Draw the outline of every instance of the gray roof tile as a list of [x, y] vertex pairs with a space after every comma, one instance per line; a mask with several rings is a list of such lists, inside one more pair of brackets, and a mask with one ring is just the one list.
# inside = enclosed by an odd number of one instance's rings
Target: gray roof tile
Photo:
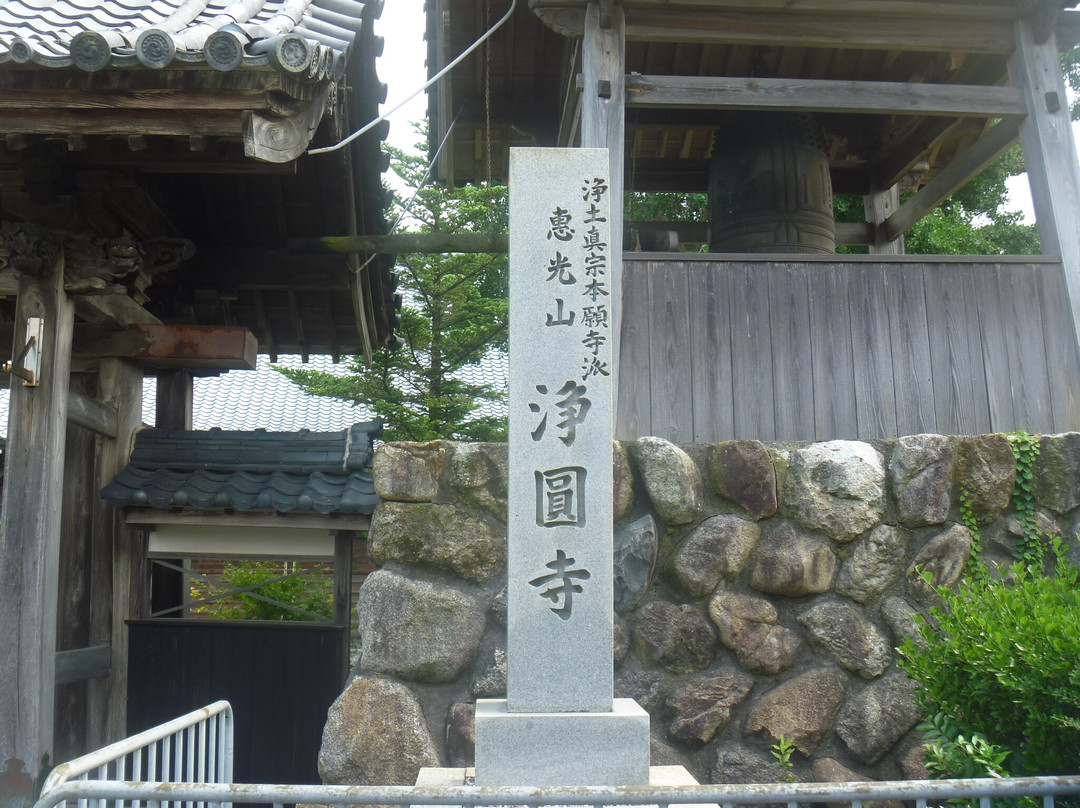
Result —
[[145, 429], [139, 432], [128, 464], [102, 491], [102, 498], [117, 507], [146, 506], [162, 509], [181, 507], [190, 509], [229, 508], [242, 511], [254, 508], [273, 509], [280, 512], [309, 511], [350, 514], [372, 512], [377, 501], [370, 471], [374, 441], [381, 433], [381, 423], [369, 422], [331, 433], [308, 432], [274, 433], [263, 430], [228, 432], [222, 430], [196, 431]]
[[[256, 370], [236, 370], [213, 377], [197, 378], [194, 382], [193, 407], [193, 429], [253, 430], [261, 428], [278, 433], [306, 429], [318, 432], [332, 432], [348, 429], [355, 423], [371, 420], [374, 416], [367, 408], [331, 398], [308, 395], [272, 368], [268, 356], [260, 355]], [[478, 366], [462, 373], [461, 377], [471, 383], [482, 383], [506, 391], [508, 379], [508, 364], [505, 354], [492, 353]], [[299, 356], [280, 356], [278, 364], [289, 367], [306, 367], [341, 374], [348, 372], [344, 364], [334, 364], [330, 357], [316, 355], [305, 366]], [[145, 380], [143, 396], [143, 422], [149, 424], [155, 423], [156, 385], [152, 377]], [[0, 388], [0, 435], [7, 435], [9, 390]], [[505, 402], [484, 402], [479, 409], [479, 415], [506, 416]]]
[[[382, 0], [359, 2], [336, 0], [237, 0], [230, 2], [199, 0], [153, 0], [149, 3], [123, 0], [0, 0], [0, 62], [34, 63], [50, 67], [75, 66], [90, 71], [112, 66], [144, 65], [155, 68], [167, 67], [173, 59], [183, 63], [202, 63], [224, 70], [233, 66], [262, 67], [272, 63], [261, 42], [285, 35], [304, 47], [289, 52], [305, 58], [303, 62], [277, 68], [324, 79], [345, 54], [360, 29], [363, 16], [376, 17], [381, 13]], [[229, 57], [229, 51], [237, 54], [235, 64]]]

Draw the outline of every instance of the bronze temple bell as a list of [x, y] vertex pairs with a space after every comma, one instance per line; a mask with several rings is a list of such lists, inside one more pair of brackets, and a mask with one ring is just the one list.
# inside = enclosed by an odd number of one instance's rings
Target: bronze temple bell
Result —
[[710, 251], [722, 253], [806, 253], [831, 254], [835, 252], [835, 224], [832, 187], [822, 130], [808, 113], [742, 113], [732, 117], [728, 125], [718, 130], [715, 136], [709, 178]]

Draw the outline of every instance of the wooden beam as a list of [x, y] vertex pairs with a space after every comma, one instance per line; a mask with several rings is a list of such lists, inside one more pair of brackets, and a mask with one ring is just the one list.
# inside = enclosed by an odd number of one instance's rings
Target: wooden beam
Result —
[[674, 76], [630, 75], [626, 82], [627, 106], [648, 108], [669, 107], [704, 109], [781, 109], [786, 111], [839, 112], [893, 115], [911, 115], [997, 117], [1027, 114], [1024, 99], [1019, 90], [1011, 87], [968, 85], [922, 84], [897, 82]]
[[[626, 38], [624, 11], [622, 4], [607, 5], [602, 2], [589, 2], [584, 18], [582, 50], [583, 78], [581, 124], [581, 147], [586, 148], [603, 148], [608, 150], [609, 164], [608, 182], [611, 208], [610, 237], [611, 244], [621, 248], [623, 241], [623, 215], [625, 160], [624, 156], [626, 99], [625, 84], [625, 60]], [[612, 301], [622, 301], [622, 249], [611, 249], [608, 256], [608, 285]], [[612, 305], [610, 330], [613, 379], [618, 379], [621, 331], [622, 305]], [[617, 382], [612, 389], [612, 413], [617, 411], [619, 393]]]
[[115, 438], [117, 434], [117, 411], [115, 407], [101, 402], [75, 390], [70, 390], [68, 394], [67, 419], [69, 422], [88, 429], [97, 434], [109, 438]]
[[56, 685], [67, 684], [105, 677], [110, 674], [112, 657], [111, 648], [107, 643], [90, 647], [56, 652]]
[[202, 135], [239, 137], [243, 131], [241, 110], [154, 110], [142, 112], [135, 110], [45, 110], [35, 109], [5, 113], [0, 129], [4, 134], [105, 135], [168, 135], [183, 136]]
[[1051, 365], [1051, 400], [1062, 402], [1055, 407], [1054, 417], [1057, 423], [1072, 423], [1080, 409], [1080, 392], [1067, 382], [1078, 369], [1059, 366], [1073, 363], [1080, 343], [1080, 172], [1070, 116], [1070, 108], [1054, 35], [1044, 44], [1037, 44], [1031, 24], [1025, 19], [1016, 24], [1016, 50], [1009, 62], [1010, 81], [1024, 92], [1030, 111], [1021, 129], [1021, 136], [1042, 251], [1060, 257], [1073, 327], [1072, 333], [1062, 334], [1060, 329], [1044, 329], [1048, 360]]
[[78, 295], [75, 302], [76, 311], [80, 318], [96, 325], [106, 325], [116, 328], [123, 328], [135, 324], [161, 324], [158, 319], [125, 294], [113, 295]]
[[0, 89], [0, 107], [9, 110], [136, 110], [143, 109], [166, 110], [251, 110], [268, 108], [267, 91], [259, 89], [245, 90], [220, 90], [138, 89], [120, 90], [60, 89], [6, 89]]
[[[832, 48], [852, 48], [933, 52], [954, 52], [960, 47], [966, 52], [1008, 55], [1012, 49], [1012, 17], [994, 19], [988, 15], [970, 13], [965, 17], [939, 17], [930, 25], [926, 17], [907, 11], [888, 14], [861, 14], [838, 12], [836, 6], [819, 10], [791, 10], [789, 2], [763, 13], [760, 7], [721, 8], [705, 3], [671, 3], [662, 5], [631, 4], [626, 9], [626, 36], [629, 41]], [[550, 27], [568, 36], [582, 36], [584, 28], [584, 0], [575, 0], [573, 8], [564, 0], [531, 3], [532, 10]]]
[[[119, 331], [80, 323], [74, 326], [72, 357], [81, 360], [92, 360], [110, 357], [128, 359], [144, 369], [169, 368], [199, 370], [254, 369], [257, 356], [257, 341], [248, 329], [239, 327], [184, 325], [136, 324]], [[11, 356], [13, 346], [11, 334], [2, 332], [0, 336], [0, 356]]]
[[158, 429], [187, 430], [192, 429], [193, 409], [193, 380], [191, 372], [186, 369], [178, 369], [157, 374], [155, 425]]
[[[44, 319], [44, 336], [41, 343], [42, 371], [39, 386], [12, 385], [0, 530], [0, 616], [0, 711], [0, 761], [15, 757], [35, 779], [42, 773], [43, 762], [53, 755], [55, 668], [62, 486], [71, 339], [74, 310], [63, 289], [63, 247], [55, 243], [45, 254], [57, 256], [43, 261], [38, 273], [25, 272], [20, 276], [15, 322], [22, 325], [29, 316]], [[28, 257], [44, 253], [34, 249], [27, 251]]]
[[883, 222], [887, 240], [892, 241], [900, 237], [920, 219], [993, 162], [1015, 142], [1019, 134], [1021, 123], [1020, 119], [1010, 118], [1001, 121], [985, 135], [957, 156], [918, 192]]
[[889, 240], [886, 231], [882, 226], [889, 216], [898, 209], [900, 202], [899, 185], [894, 185], [889, 188], [881, 190], [875, 190], [864, 196], [864, 208], [867, 222], [870, 226], [872, 235], [869, 246], [870, 254], [896, 255], [905, 253], [905, 245], [903, 235], [894, 240]]
[[506, 253], [508, 249], [508, 235], [502, 234], [401, 233], [387, 236], [377, 235], [333, 236], [318, 238], [296, 238], [289, 241], [288, 248], [290, 252], [303, 254], [350, 253], [394, 254], [401, 253]]
[[[109, 644], [113, 650], [112, 668], [109, 677], [92, 680], [88, 685], [88, 702], [92, 708], [88, 718], [87, 745], [93, 748], [126, 736], [127, 668], [127, 619], [142, 617], [148, 598], [145, 581], [146, 532], [125, 525], [117, 509], [97, 498], [94, 504], [94, 545], [91, 573], [90, 645]], [[117, 409], [117, 438], [99, 439], [97, 455], [98, 485], [103, 488], [126, 465], [134, 434], [141, 425], [143, 372], [131, 363], [116, 359], [104, 359], [99, 369], [98, 388], [101, 402]]]
[[226, 513], [222, 510], [210, 512], [188, 511], [175, 512], [144, 508], [129, 508], [125, 510], [125, 523], [135, 526], [145, 526], [161, 524], [272, 528], [291, 527], [367, 531], [370, 526], [370, 516], [361, 514], [319, 516], [294, 514], [234, 512]]

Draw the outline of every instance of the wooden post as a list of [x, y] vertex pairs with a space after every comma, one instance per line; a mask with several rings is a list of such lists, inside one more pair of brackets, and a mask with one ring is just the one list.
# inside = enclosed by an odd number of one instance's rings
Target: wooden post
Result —
[[[120, 512], [98, 498], [95, 503], [91, 580], [93, 595], [90, 619], [90, 645], [109, 644], [113, 651], [110, 677], [91, 681], [88, 685], [92, 709], [88, 724], [87, 741], [92, 749], [126, 736], [127, 660], [127, 633], [125, 619], [141, 617], [146, 601], [145, 565], [146, 553], [146, 534], [144, 530], [127, 526]], [[111, 481], [127, 462], [134, 433], [141, 424], [142, 372], [136, 365], [117, 359], [103, 359], [99, 367], [99, 399], [117, 408], [117, 438], [97, 438], [99, 488]]]
[[26, 317], [43, 317], [40, 385], [32, 387], [12, 378], [0, 536], [0, 673], [0, 762], [15, 757], [35, 779], [53, 762], [55, 666], [62, 489], [70, 357], [74, 309], [63, 288], [63, 247], [29, 231], [34, 242], [26, 255], [15, 255], [13, 261], [21, 270], [16, 308], [15, 345], [24, 345]]
[[1060, 255], [1074, 324], [1074, 333], [1070, 335], [1075, 345], [1080, 345], [1075, 328], [1080, 321], [1080, 170], [1073, 138], [1067, 97], [1054, 34], [1043, 44], [1037, 44], [1030, 20], [1021, 18], [1015, 26], [1016, 48], [1008, 63], [1011, 83], [1022, 90], [1027, 102], [1028, 114], [1021, 128], [1021, 138], [1043, 254]]
[[335, 552], [333, 572], [334, 588], [334, 621], [343, 627], [345, 651], [343, 655], [342, 685], [348, 673], [350, 657], [352, 602], [352, 568], [354, 531], [339, 530], [334, 532], [335, 542]]
[[890, 241], [883, 223], [899, 208], [899, 190], [896, 184], [889, 188], [884, 190], [874, 190], [868, 195], [864, 197], [864, 203], [866, 219], [872, 226], [872, 236], [873, 240], [869, 247], [870, 254], [893, 255], [901, 255], [905, 253], [904, 235]]
[[609, 189], [611, 204], [609, 263], [612, 363], [613, 377], [616, 381], [613, 392], [613, 412], [618, 412], [619, 349], [621, 332], [625, 110], [625, 18], [622, 6], [609, 0], [589, 3], [586, 13], [582, 50], [583, 75], [581, 147], [586, 148], [607, 148], [609, 152]]
[[156, 409], [155, 426], [159, 428], [178, 430], [190, 430], [192, 426], [192, 405], [193, 387], [191, 371], [186, 369], [163, 371], [157, 374]]

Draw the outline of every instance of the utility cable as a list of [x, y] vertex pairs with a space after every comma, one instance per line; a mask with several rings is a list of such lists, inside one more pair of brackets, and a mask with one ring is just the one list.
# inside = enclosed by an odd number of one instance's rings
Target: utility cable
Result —
[[310, 149], [306, 153], [313, 155], [336, 151], [362, 135], [395, 113], [422, 92], [424, 92], [441, 79], [489, 38], [507, 22], [515, 10], [517, 0], [511, 0], [511, 4], [508, 10], [500, 20], [457, 57], [424, 84], [391, 109], [368, 123], [361, 128], [332, 146]]

